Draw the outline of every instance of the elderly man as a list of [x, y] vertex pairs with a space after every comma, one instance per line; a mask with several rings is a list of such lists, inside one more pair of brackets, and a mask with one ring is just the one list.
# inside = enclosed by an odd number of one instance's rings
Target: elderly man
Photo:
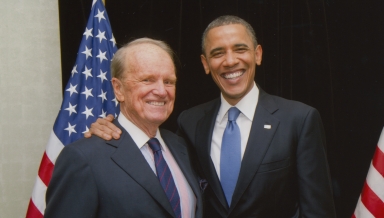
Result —
[[184, 140], [176, 135], [159, 127], [170, 115], [174, 107], [176, 78], [172, 49], [164, 42], [146, 38], [142, 38], [131, 42], [116, 52], [111, 66], [113, 78], [112, 82], [115, 95], [120, 103], [120, 114], [114, 124], [122, 130], [121, 138], [117, 140], [105, 141], [97, 137], [80, 140], [64, 148], [57, 160], [52, 178], [47, 191], [47, 206], [44, 217], [114, 217], [176, 217], [202, 217], [202, 201], [201, 192], [196, 174], [191, 168], [187, 149]]
[[[205, 217], [322, 217], [336, 217], [325, 149], [325, 136], [320, 116], [317, 110], [307, 105], [268, 94], [255, 84], [256, 65], [260, 65], [262, 60], [262, 48], [257, 42], [253, 28], [245, 21], [235, 16], [222, 16], [211, 22], [203, 33], [201, 58], [206, 74], [210, 74], [221, 91], [221, 96], [214, 100], [182, 112], [178, 118], [179, 132], [188, 142], [196, 156], [194, 160], [200, 175], [209, 182], [204, 194], [206, 200]], [[105, 120], [99, 119], [97, 124], [93, 125], [91, 132], [107, 139], [113, 137], [118, 138], [118, 130], [107, 121], [110, 117]]]

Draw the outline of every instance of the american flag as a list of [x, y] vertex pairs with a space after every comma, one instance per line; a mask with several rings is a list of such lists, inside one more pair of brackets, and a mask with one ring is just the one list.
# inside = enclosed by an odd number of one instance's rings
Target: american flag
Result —
[[36, 218], [43, 217], [46, 205], [45, 200], [45, 194], [50, 181], [56, 159], [64, 146], [69, 144], [83, 137], [83, 133], [87, 132], [90, 125], [99, 117], [105, 117], [107, 113], [116, 115], [119, 111], [118, 102], [114, 95], [111, 83], [110, 63], [113, 56], [117, 49], [116, 44], [105, 8], [101, 0], [93, 0], [91, 12], [88, 21], [78, 52], [76, 62], [73, 67], [69, 81], [65, 89], [64, 98], [59, 113], [57, 117], [42, 159], [38, 174], [28, 208], [26, 218]]
[[352, 218], [365, 218], [384, 217], [384, 128], [383, 128], [378, 144], [367, 175], [366, 180], [364, 184], [362, 192], [357, 203], [357, 205]]

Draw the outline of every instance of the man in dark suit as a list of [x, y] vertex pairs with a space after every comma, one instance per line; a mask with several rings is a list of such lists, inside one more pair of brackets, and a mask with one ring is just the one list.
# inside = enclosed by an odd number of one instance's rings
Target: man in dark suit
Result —
[[112, 62], [111, 69], [113, 77], [112, 82], [116, 98], [120, 103], [120, 114], [114, 124], [123, 131], [120, 139], [108, 141], [95, 137], [80, 140], [65, 147], [57, 159], [51, 182], [48, 187], [46, 196], [47, 206], [45, 212], [45, 217], [114, 217], [176, 217], [202, 217], [202, 197], [196, 173], [192, 169], [187, 148], [184, 139], [166, 130], [159, 129], [160, 124], [164, 122], [172, 112], [174, 104], [176, 77], [172, 51], [168, 45], [163, 42], [146, 38], [142, 38], [131, 42], [117, 51]]
[[[260, 65], [262, 60], [262, 48], [257, 42], [253, 28], [246, 21], [234, 16], [222, 16], [210, 23], [203, 34], [201, 59], [206, 73], [210, 74], [221, 91], [221, 97], [183, 112], [178, 117], [179, 132], [193, 149], [196, 158], [191, 158], [199, 173], [209, 183], [204, 193], [206, 201], [204, 214], [209, 217], [335, 217], [335, 212], [325, 148], [326, 141], [320, 116], [316, 109], [301, 103], [270, 95], [255, 84], [256, 65]], [[106, 138], [117, 137], [118, 130], [105, 120], [98, 120], [91, 132]]]

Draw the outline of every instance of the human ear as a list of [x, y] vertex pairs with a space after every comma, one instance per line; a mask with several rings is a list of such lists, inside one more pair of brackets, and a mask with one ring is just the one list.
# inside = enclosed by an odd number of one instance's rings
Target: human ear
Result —
[[257, 46], [255, 50], [255, 61], [257, 65], [261, 65], [262, 59], [262, 49], [261, 45], [257, 45]]
[[199, 57], [201, 57], [201, 61], [203, 65], [205, 72], [207, 75], [210, 73], [209, 66], [205, 56], [203, 54]]
[[113, 79], [112, 77], [112, 84], [116, 98], [119, 102], [124, 102], [123, 87], [123, 86], [122, 82], [118, 79], [114, 77]]

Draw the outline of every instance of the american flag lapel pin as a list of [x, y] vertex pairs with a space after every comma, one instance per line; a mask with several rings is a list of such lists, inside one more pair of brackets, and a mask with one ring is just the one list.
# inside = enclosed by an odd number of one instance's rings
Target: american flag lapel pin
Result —
[[267, 124], [265, 124], [264, 127], [266, 129], [271, 129], [271, 125]]

